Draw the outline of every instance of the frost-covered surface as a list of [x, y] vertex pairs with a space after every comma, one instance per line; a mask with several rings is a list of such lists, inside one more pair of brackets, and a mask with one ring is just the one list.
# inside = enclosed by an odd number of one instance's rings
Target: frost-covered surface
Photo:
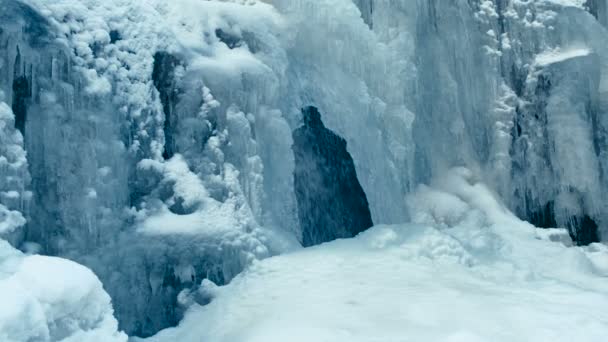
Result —
[[4, 95], [0, 90], [0, 173], [3, 177], [0, 177], [0, 238], [13, 239], [17, 239], [19, 233], [17, 229], [25, 225], [26, 221], [23, 214], [27, 208], [32, 194], [25, 189], [29, 184], [29, 174], [27, 168], [27, 163], [26, 154], [23, 148], [23, 138], [20, 132], [14, 128], [15, 120], [12, 110], [4, 101]]
[[217, 287], [207, 281], [200, 290], [200, 295], [211, 299], [211, 303], [205, 307], [195, 306], [189, 311], [179, 327], [161, 332], [149, 341], [291, 341], [524, 341], [533, 340], [570, 341], [574, 340], [603, 341], [608, 331], [608, 283], [607, 246], [598, 244], [582, 248], [570, 248], [537, 235], [534, 227], [519, 220], [497, 201], [489, 189], [475, 180], [470, 170], [459, 169], [427, 186], [421, 186], [412, 197], [415, 224], [375, 227], [353, 239], [336, 241], [303, 251], [271, 258], [257, 263], [226, 287]]
[[[272, 67], [281, 68], [283, 56], [274, 35], [281, 30], [282, 20], [273, 7], [262, 3], [178, 1], [23, 1], [2, 0], [0, 84], [9, 105], [18, 110], [18, 117], [25, 121], [23, 131], [33, 194], [31, 218], [14, 244], [21, 247], [38, 245], [40, 252], [67, 257], [85, 264], [97, 273], [114, 299], [121, 326], [132, 334], [147, 335], [178, 322], [180, 317], [176, 294], [208, 277], [219, 283], [227, 282], [253, 260], [297, 246], [294, 203], [289, 169], [279, 165], [267, 167], [266, 175], [279, 174], [270, 185], [265, 182], [263, 160], [274, 158], [288, 162], [290, 127], [273, 108], [261, 108], [261, 98], [275, 96], [273, 86], [250, 92], [251, 85], [261, 82], [271, 85], [275, 74], [262, 60], [273, 60]], [[173, 55], [174, 69], [155, 75], [172, 79], [154, 79], [158, 51]], [[4, 232], [25, 222], [2, 206]], [[174, 157], [169, 161], [163, 161], [167, 133], [173, 133]], [[163, 90], [180, 95], [174, 103], [164, 104]], [[256, 139], [267, 141], [265, 148], [257, 150]], [[173, 117], [163, 111], [168, 108], [176, 113]], [[170, 89], [157, 89], [156, 85], [169, 85]], [[271, 142], [286, 137], [280, 144]]]
[[[0, 340], [8, 342], [41, 341], [91, 341], [126, 342], [127, 335], [118, 331], [118, 322], [114, 316], [110, 296], [104, 291], [102, 284], [92, 271], [83, 266], [61, 258], [36, 255], [26, 255], [12, 247], [6, 239], [14, 243], [23, 237], [23, 228], [26, 224], [25, 211], [31, 195], [26, 189], [29, 184], [29, 174], [27, 168], [27, 157], [23, 147], [23, 136], [15, 127], [15, 115], [9, 106], [4, 102], [4, 95], [0, 91], [0, 168], [2, 176], [0, 180], [0, 303]], [[41, 250], [39, 245], [31, 243], [23, 245], [23, 249], [35, 252]]]

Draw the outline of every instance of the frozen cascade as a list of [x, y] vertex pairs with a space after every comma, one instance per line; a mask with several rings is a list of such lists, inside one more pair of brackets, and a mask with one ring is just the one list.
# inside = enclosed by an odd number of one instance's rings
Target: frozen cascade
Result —
[[[255, 97], [240, 101], [245, 92], [236, 90], [242, 75], [234, 73], [232, 85], [224, 76], [209, 79], [210, 84], [221, 81], [227, 89], [221, 103], [215, 99], [200, 77], [202, 71], [217, 68], [202, 56], [196, 61], [190, 60], [189, 71], [177, 63], [188, 52], [177, 42], [167, 43], [168, 29], [161, 33], [154, 28], [159, 19], [132, 16], [151, 14], [144, 4], [125, 4], [107, 7], [97, 2], [26, 2], [3, 0], [0, 4], [3, 17], [1, 51], [2, 90], [17, 119], [5, 121], [11, 130], [13, 124], [24, 133], [33, 196], [28, 223], [21, 237], [11, 238], [17, 247], [40, 246], [40, 252], [70, 258], [91, 267], [98, 275], [113, 298], [121, 328], [132, 334], [145, 336], [178, 322], [181, 314], [178, 294], [183, 289], [197, 286], [205, 277], [221, 285], [240, 272], [249, 262], [296, 244], [296, 238], [283, 238], [259, 227], [254, 218], [262, 219], [262, 162], [255, 149], [250, 117], [233, 102], [255, 107]], [[268, 120], [260, 119], [270, 139], [289, 127], [269, 108]], [[169, 10], [160, 2], [153, 14], [158, 18]], [[226, 4], [214, 10], [230, 13], [232, 4]], [[8, 210], [12, 210], [14, 200], [2, 200]], [[216, 48], [223, 43], [219, 39], [208, 44]], [[22, 171], [24, 190], [29, 176]], [[233, 58], [247, 57], [236, 50]], [[281, 202], [284, 207], [295, 201], [289, 199]], [[244, 140], [227, 140], [231, 134]], [[171, 160], [163, 164], [163, 155]], [[116, 16], [116, 11], [130, 14]], [[173, 129], [177, 138], [170, 139]]]
[[466, 166], [481, 178], [514, 213], [540, 227], [567, 227], [573, 240], [582, 246], [608, 237], [608, 115], [608, 0], [316, 0], [140, 1], [112, 0], [0, 0], [0, 126], [0, 236], [22, 250], [72, 259], [94, 270], [111, 296], [121, 329], [131, 335], [148, 336], [179, 322], [188, 306], [208, 301], [196, 292], [204, 278], [223, 286], [254, 261], [300, 247], [304, 241], [293, 178], [296, 167], [292, 133], [302, 125], [301, 109], [313, 105], [323, 114], [323, 124], [346, 141], [356, 174], [367, 201], [370, 219], [376, 224], [399, 224], [413, 219], [405, 200], [418, 186], [455, 167]]

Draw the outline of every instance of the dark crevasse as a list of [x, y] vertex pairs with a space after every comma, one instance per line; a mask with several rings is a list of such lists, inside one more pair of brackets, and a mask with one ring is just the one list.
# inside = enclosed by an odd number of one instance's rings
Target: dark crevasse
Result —
[[165, 144], [163, 156], [166, 159], [172, 158], [175, 153], [175, 145], [173, 135], [174, 128], [176, 125], [176, 116], [174, 115], [175, 107], [178, 101], [178, 91], [175, 82], [175, 69], [180, 63], [179, 59], [175, 56], [162, 50], [154, 55], [154, 61], [152, 78], [155, 86], [159, 93], [165, 116], [164, 130], [165, 140]]
[[373, 224], [366, 195], [358, 181], [353, 160], [347, 149], [345, 140], [324, 126], [317, 108], [313, 107], [307, 107], [302, 110], [304, 125], [293, 132], [295, 162], [294, 181], [299, 217], [303, 236], [303, 245], [307, 247], [341, 238], [350, 238], [371, 227]]
[[22, 67], [21, 58], [21, 54], [17, 46], [17, 54], [15, 62], [14, 71], [15, 76], [12, 87], [13, 92], [12, 109], [15, 116], [15, 128], [19, 130], [25, 136], [25, 127], [27, 116], [27, 109], [28, 101], [31, 97], [31, 89], [30, 82], [27, 77], [21, 69]]
[[608, 3], [604, 0], [587, 0], [587, 5], [591, 14], [603, 25], [608, 27]]
[[362, 18], [367, 25], [371, 28], [373, 28], [373, 19], [374, 5], [373, 0], [354, 0], [355, 3], [358, 7], [361, 12]]

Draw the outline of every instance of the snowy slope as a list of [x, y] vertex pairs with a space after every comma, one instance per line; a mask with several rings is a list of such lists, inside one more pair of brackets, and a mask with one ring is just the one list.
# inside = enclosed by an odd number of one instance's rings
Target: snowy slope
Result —
[[257, 263], [227, 286], [219, 288], [208, 282], [204, 283], [197, 296], [212, 300], [206, 307], [194, 306], [177, 328], [168, 329], [146, 341], [267, 341], [590, 341], [604, 341], [608, 331], [608, 247], [598, 244], [584, 248], [569, 248], [559, 241], [550, 241], [550, 236], [559, 239], [560, 231], [547, 234], [517, 219], [498, 202], [484, 185], [477, 183], [468, 170], [459, 169], [430, 187], [421, 187], [411, 199], [416, 203], [418, 224], [378, 226], [352, 240], [340, 240], [303, 251], [271, 258]]

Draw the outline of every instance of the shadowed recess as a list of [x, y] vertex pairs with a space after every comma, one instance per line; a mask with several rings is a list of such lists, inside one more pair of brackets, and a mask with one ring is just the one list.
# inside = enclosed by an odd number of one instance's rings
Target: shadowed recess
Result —
[[324, 126], [319, 111], [314, 107], [307, 107], [302, 110], [303, 120], [303, 126], [293, 132], [293, 148], [295, 159], [294, 184], [297, 202], [299, 218], [303, 235], [303, 245], [307, 247], [341, 238], [350, 238], [367, 229], [373, 225], [367, 198], [358, 180], [353, 160], [347, 149], [345, 140]]

